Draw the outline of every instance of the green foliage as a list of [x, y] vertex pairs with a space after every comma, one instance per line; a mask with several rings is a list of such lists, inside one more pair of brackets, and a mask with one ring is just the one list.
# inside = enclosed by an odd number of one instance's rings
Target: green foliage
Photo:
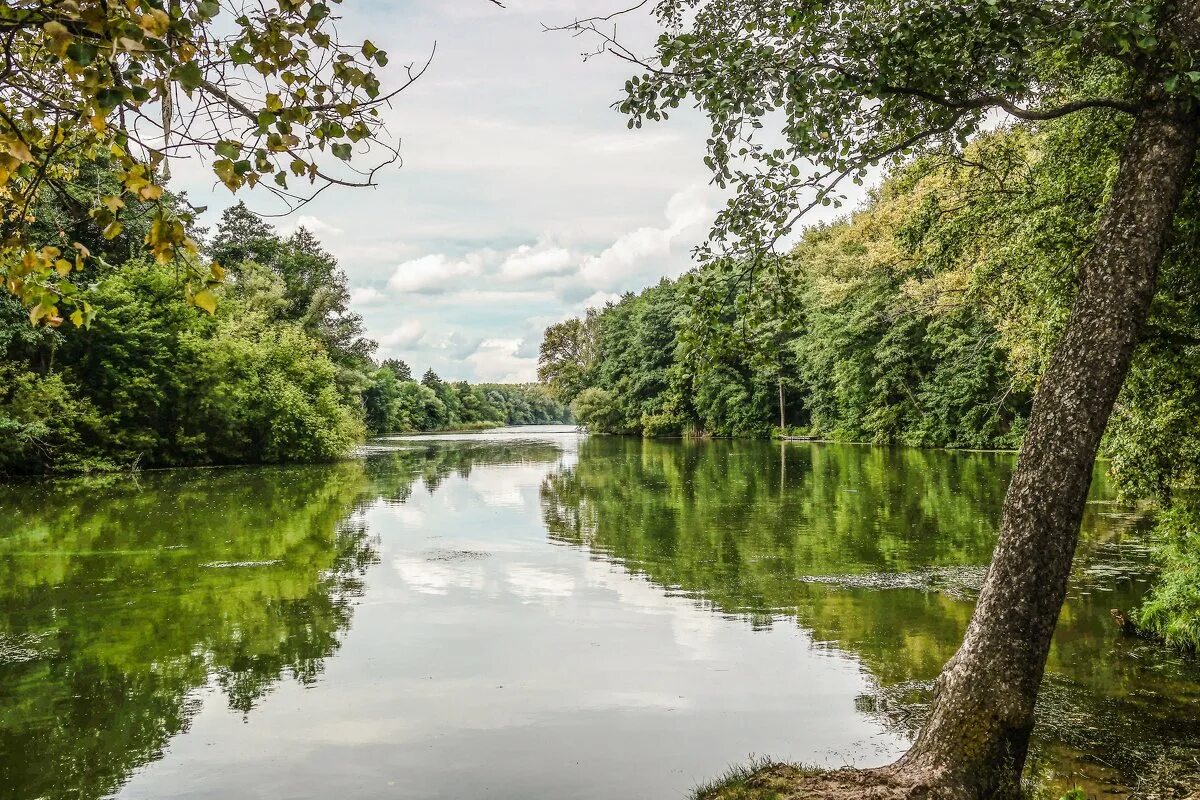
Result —
[[102, 281], [93, 294], [93, 303], [106, 314], [89, 329], [68, 332], [57, 351], [60, 372], [25, 372], [14, 384], [5, 413], [25, 427], [26, 446], [3, 464], [5, 471], [18, 472], [78, 468], [92, 458], [151, 465], [330, 460], [347, 453], [364, 435], [355, 406], [340, 395], [336, 384], [337, 368], [321, 346], [299, 324], [274, 319], [231, 287], [215, 317], [199, 316], [175, 290], [178, 279], [173, 269], [152, 263], [128, 263]]
[[1179, 648], [1194, 651], [1200, 650], [1200, 503], [1193, 497], [1186, 501], [1177, 503], [1161, 515], [1158, 531], [1161, 540], [1157, 556], [1162, 571], [1146, 602], [1134, 612], [1134, 623], [1143, 631]]
[[[0, 474], [76, 471], [131, 465], [157, 466], [328, 461], [347, 455], [369, 432], [378, 433], [568, 421], [570, 412], [539, 386], [502, 386], [444, 382], [430, 372], [424, 385], [412, 381], [410, 367], [396, 359], [374, 364], [375, 342], [365, 337], [362, 319], [350, 310], [346, 277], [335, 260], [303, 227], [286, 238], [240, 203], [226, 211], [205, 252], [225, 262], [230, 280], [212, 285], [209, 313], [198, 313], [180, 289], [184, 277], [174, 266], [140, 256], [140, 248], [120, 237], [107, 241], [93, 224], [78, 223], [62, 210], [60, 197], [44, 198], [35, 232], [48, 237], [58, 225], [70, 228], [75, 238], [96, 245], [96, 256], [80, 273], [89, 282], [82, 292], [96, 317], [88, 328], [33, 326], [18, 298], [3, 293], [0, 302]], [[97, 184], [112, 180], [111, 167], [95, 166]], [[164, 194], [162, 203], [177, 204], [179, 199]]]
[[[985, 271], [950, 245], [976, 256], [957, 239], [965, 217], [995, 206], [987, 192], [973, 193], [981, 178], [972, 170], [955, 171], [941, 162], [919, 162], [897, 173], [853, 217], [809, 230], [789, 256], [757, 267], [730, 261], [710, 261], [675, 282], [665, 282], [594, 312], [570, 330], [587, 338], [583, 358], [543, 349], [542, 373], [553, 391], [582, 398], [581, 384], [611, 392], [611, 407], [594, 394], [575, 413], [594, 430], [655, 436], [700, 431], [713, 436], [765, 436], [783, 427], [825, 438], [956, 447], [1014, 447], [1019, 441], [1031, 398], [1032, 379], [1020, 377], [1013, 353], [1019, 349], [1003, 339], [1006, 321], [991, 311], [1003, 298], [981, 279]], [[1018, 129], [973, 148], [980, 158], [1027, 135]], [[928, 216], [929, 205], [940, 197], [957, 205], [957, 214]], [[570, 323], [562, 323], [547, 334], [561, 335]]]
[[[373, 487], [361, 462], [347, 462], [325, 468], [150, 472], [137, 482], [104, 476], [0, 487], [0, 522], [7, 534], [0, 545], [1, 602], [26, 611], [0, 620], [0, 641], [33, 643], [35, 657], [6, 663], [7, 713], [0, 720], [0, 749], [25, 756], [0, 760], [0, 782], [18, 792], [47, 797], [105, 797], [117, 791], [132, 769], [158, 758], [170, 738], [186, 729], [195, 709], [187, 699], [207, 685], [232, 709], [247, 714], [282, 680], [311, 685], [338, 647], [349, 625], [365, 568], [378, 559], [368, 534], [345, 520]], [[393, 487], [417, 479], [419, 463], [392, 469]]]
[[540, 347], [538, 373], [538, 380], [547, 385], [555, 396], [568, 402], [582, 392], [590, 384], [595, 366], [598, 328], [598, 312], [590, 309], [583, 318], [574, 318], [549, 326], [546, 330]]
[[[78, 452], [102, 436], [105, 428], [90, 401], [78, 397], [60, 375], [41, 376], [10, 365], [0, 364], [0, 473], [45, 469], [64, 453]], [[82, 463], [81, 467], [100, 465]]]
[[376, 344], [363, 336], [364, 329], [361, 317], [349, 310], [350, 297], [345, 274], [312, 233], [302, 226], [286, 238], [279, 236], [271, 226], [240, 203], [224, 212], [209, 251], [235, 281], [255, 286], [259, 305], [268, 307], [273, 317], [301, 324], [308, 335], [323, 343], [341, 366], [365, 368]]
[[[235, 322], [223, 318], [211, 337], [187, 337], [180, 344], [198, 372], [192, 377], [200, 388], [188, 402], [193, 410], [187, 421], [189, 437], [202, 437], [209, 456], [219, 461], [288, 462], [330, 461], [342, 456], [363, 439], [364, 429], [356, 408], [343, 400], [336, 386], [337, 367], [298, 326], [274, 324], [248, 310]], [[230, 304], [232, 313], [241, 311]]]
[[568, 407], [552, 398], [547, 390], [540, 385], [447, 383], [441, 380], [432, 370], [428, 370], [422, 383], [411, 380], [409, 368], [403, 362], [390, 360], [373, 373], [370, 385], [363, 396], [368, 428], [373, 435], [451, 429], [460, 430], [512, 425], [569, 423], [573, 418]]
[[620, 431], [621, 415], [616, 396], [612, 392], [596, 387], [590, 387], [579, 394], [572, 403], [572, 410], [581, 425], [589, 430], [599, 433]]

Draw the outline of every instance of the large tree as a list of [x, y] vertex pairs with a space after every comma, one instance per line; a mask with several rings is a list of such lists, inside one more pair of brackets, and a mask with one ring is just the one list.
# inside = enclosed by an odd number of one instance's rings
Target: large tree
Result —
[[590, 308], [583, 318], [573, 318], [553, 324], [546, 328], [538, 359], [538, 379], [548, 385], [556, 398], [569, 403], [589, 385], [590, 373], [595, 366], [597, 341], [599, 333], [599, 312]]
[[1078, 268], [1078, 291], [1070, 317], [1039, 384], [1019, 463], [1007, 496], [993, 562], [963, 643], [938, 680], [929, 717], [911, 751], [889, 768], [798, 777], [815, 796], [981, 798], [1016, 793], [1048, 650], [1063, 601], [1097, 449], [1127, 371], [1154, 293], [1157, 272], [1182, 194], [1190, 183], [1200, 127], [1200, 0], [644, 0], [664, 29], [651, 55], [641, 56], [617, 39], [609, 17], [577, 21], [572, 27], [597, 37], [600, 48], [641, 66], [619, 105], [633, 128], [664, 117], [683, 102], [696, 103], [712, 123], [706, 159], [716, 183], [736, 190], [701, 255], [733, 255], [755, 265], [774, 257], [774, 247], [816, 206], [834, 204], [845, 181], [862, 181], [874, 165], [894, 163], [921, 149], [954, 150], [1004, 114], [1037, 122], [1081, 113], [1125, 117], [1128, 137], [1089, 251]]

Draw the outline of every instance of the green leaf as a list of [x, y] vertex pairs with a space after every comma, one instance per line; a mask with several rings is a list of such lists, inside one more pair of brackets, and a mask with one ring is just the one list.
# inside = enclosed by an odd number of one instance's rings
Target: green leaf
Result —
[[235, 159], [240, 155], [241, 149], [240, 143], [227, 140], [221, 140], [214, 148], [216, 155], [228, 159]]
[[113, 109], [123, 102], [124, 96], [121, 90], [109, 87], [100, 90], [96, 95], [96, 102], [102, 109], [107, 110]]
[[175, 76], [185, 90], [191, 91], [199, 87], [203, 82], [203, 76], [199, 64], [194, 61], [189, 61], [176, 70]]
[[88, 66], [93, 62], [98, 52], [97, 46], [88, 43], [76, 41], [67, 47], [66, 54], [69, 59], [80, 66]]

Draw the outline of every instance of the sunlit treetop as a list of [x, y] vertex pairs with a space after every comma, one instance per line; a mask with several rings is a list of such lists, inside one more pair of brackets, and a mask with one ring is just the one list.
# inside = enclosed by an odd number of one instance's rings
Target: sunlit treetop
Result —
[[[121, 233], [127, 200], [135, 198], [156, 208], [145, 244], [156, 259], [184, 264], [188, 296], [196, 305], [210, 310], [216, 301], [208, 285], [223, 278], [220, 265], [200, 266], [195, 258], [198, 246], [188, 235], [192, 212], [179, 212], [162, 199], [171, 161], [199, 157], [231, 191], [263, 185], [294, 208], [332, 185], [368, 186], [379, 168], [396, 160], [396, 150], [386, 139], [379, 108], [419, 76], [425, 67], [409, 68], [406, 81], [385, 93], [375, 70], [387, 64], [387, 54], [371, 41], [341, 43], [336, 37], [334, 9], [339, 0], [5, 0], [0, 13], [0, 281], [27, 304], [33, 322], [58, 326], [66, 315], [77, 325], [87, 324], [91, 311], [69, 277], [86, 264], [90, 254], [63, 231], [60, 242], [29, 240], [37, 195], [50, 190], [113, 238]], [[76, 181], [81, 162], [110, 162], [120, 181], [121, 192], [107, 195]]]
[[[710, 258], [718, 241], [726, 252], [753, 260], [769, 253], [812, 207], [839, 203], [845, 182], [861, 182], [871, 166], [898, 162], [923, 149], [959, 147], [1000, 111], [1023, 120], [1046, 120], [1094, 108], [1136, 115], [1150, 97], [1200, 98], [1200, 48], [1193, 25], [1180, 25], [1180, 6], [1196, 7], [1192, 0], [698, 0], [646, 0], [609, 16], [581, 20], [564, 27], [597, 42], [594, 53], [611, 53], [642, 68], [625, 86], [625, 97], [617, 104], [633, 128], [666, 117], [683, 103], [699, 106], [712, 126], [705, 159], [717, 185], [735, 188], [735, 197], [715, 222], [712, 242], [699, 252]], [[650, 54], [640, 54], [624, 43], [614, 26], [623, 14], [649, 10], [664, 30]]]

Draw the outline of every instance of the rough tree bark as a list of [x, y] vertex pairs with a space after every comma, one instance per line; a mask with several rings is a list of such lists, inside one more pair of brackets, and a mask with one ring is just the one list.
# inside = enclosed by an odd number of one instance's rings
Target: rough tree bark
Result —
[[[1034, 708], [1054, 629], [1062, 607], [1098, 448], [1152, 300], [1165, 242], [1195, 158], [1199, 127], [1193, 107], [1149, 92], [1125, 146], [1112, 195], [1099, 224], [1094, 245], [1081, 266], [1079, 291], [1064, 333], [1038, 388], [1027, 433], [1005, 502], [1000, 534], [988, 575], [961, 648], [938, 679], [929, 719], [910, 752], [886, 772], [923, 794], [974, 800], [1006, 795], [1018, 786], [1034, 717]], [[1200, 0], [1184, 0], [1175, 20], [1200, 42]]]

